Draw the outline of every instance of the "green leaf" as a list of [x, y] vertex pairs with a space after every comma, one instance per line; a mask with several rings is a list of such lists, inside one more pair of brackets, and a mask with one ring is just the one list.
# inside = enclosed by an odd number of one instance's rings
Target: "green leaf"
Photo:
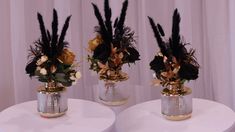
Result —
[[59, 82], [64, 83], [69, 81], [64, 78], [66, 77], [64, 73], [57, 73], [55, 76], [55, 80], [57, 80]]

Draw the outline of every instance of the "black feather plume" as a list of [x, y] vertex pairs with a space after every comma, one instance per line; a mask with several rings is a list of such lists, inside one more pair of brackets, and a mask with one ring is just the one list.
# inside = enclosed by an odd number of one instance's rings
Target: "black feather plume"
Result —
[[51, 35], [48, 29], [47, 31], [47, 35], [49, 43], [51, 40]]
[[112, 36], [113, 36], [111, 16], [112, 14], [111, 9], [109, 5], [109, 1], [107, 0], [105, 0], [104, 3], [105, 21], [105, 23], [100, 12], [98, 8], [95, 4], [92, 3], [94, 11], [94, 13], [99, 23], [99, 31], [98, 31], [102, 37], [102, 38], [104, 42], [95, 49], [93, 57], [96, 59], [100, 60], [102, 63], [106, 63], [111, 52], [111, 48]]
[[106, 27], [108, 32], [108, 35], [111, 43], [113, 34], [112, 27], [112, 23], [111, 18], [112, 14], [111, 9], [109, 5], [109, 0], [105, 0], [105, 4], [103, 5], [105, 5], [104, 9], [105, 15], [105, 20], [106, 18], [105, 23]]
[[118, 27], [117, 26], [118, 20], [118, 16], [115, 20], [114, 24], [114, 28]]
[[[98, 8], [97, 5], [96, 5], [92, 3], [94, 11], [94, 13], [99, 23], [100, 28], [100, 32], [101, 36], [107, 36], [107, 31], [105, 26], [104, 21]], [[105, 40], [107, 38], [103, 38], [105, 42]]]
[[148, 17], [150, 24], [154, 33], [156, 39], [158, 43], [158, 45], [163, 55], [167, 56], [168, 58], [169, 54], [167, 50], [169, 50], [167, 46], [166, 47], [166, 43], [164, 43], [162, 39], [159, 31], [155, 23], [151, 17]]
[[149, 21], [154, 33], [156, 39], [159, 45], [160, 44], [163, 42], [163, 41], [161, 37], [157, 27], [155, 23], [152, 18], [148, 16]]
[[175, 56], [177, 60], [177, 61], [181, 63], [186, 57], [187, 59], [187, 49], [185, 48], [185, 44], [184, 44], [179, 40], [181, 39], [180, 36], [180, 21], [181, 19], [177, 9], [175, 9], [173, 16], [173, 17], [172, 34], [170, 40], [170, 48], [171, 46], [173, 56]]
[[124, 25], [126, 14], [127, 9], [128, 5], [128, 0], [125, 0], [123, 3], [121, 12], [118, 23], [117, 24], [117, 30], [119, 31], [119, 35], [121, 36], [125, 33], [123, 31]]
[[49, 56], [49, 47], [50, 49], [49, 42], [47, 36], [46, 30], [44, 24], [42, 15], [39, 13], [37, 15], [40, 27], [41, 34], [41, 38], [43, 42], [41, 46], [42, 48], [43, 53], [44, 53]]
[[62, 53], [63, 48], [67, 46], [66, 44], [68, 43], [64, 43], [64, 39], [68, 28], [69, 27], [69, 23], [71, 16], [70, 16], [68, 17], [67, 18], [63, 27], [61, 33], [58, 44], [57, 49], [58, 49], [57, 53]]
[[180, 27], [179, 23], [180, 25], [180, 19], [181, 21], [180, 16], [177, 9], [176, 8], [173, 15], [173, 19], [172, 32], [171, 41], [172, 39], [171, 47], [172, 49], [176, 49], [179, 45], [180, 41], [180, 35], [179, 32], [180, 34], [180, 29], [179, 25]]
[[161, 36], [165, 36], [164, 30], [163, 29], [161, 25], [159, 24], [157, 24], [157, 27], [161, 35]]
[[[49, 45], [48, 52], [49, 50], [48, 56], [53, 57], [54, 55], [55, 54], [57, 53], [55, 52], [53, 52], [54, 46], [53, 48], [50, 44], [51, 40], [51, 35], [48, 29], [47, 31], [47, 35], [49, 43]], [[40, 43], [39, 42], [39, 44], [40, 44]]]
[[52, 36], [51, 45], [53, 49], [55, 49], [57, 45], [58, 37], [58, 33], [57, 35], [58, 29], [58, 19], [57, 12], [54, 8], [53, 10], [53, 14], [52, 29]]

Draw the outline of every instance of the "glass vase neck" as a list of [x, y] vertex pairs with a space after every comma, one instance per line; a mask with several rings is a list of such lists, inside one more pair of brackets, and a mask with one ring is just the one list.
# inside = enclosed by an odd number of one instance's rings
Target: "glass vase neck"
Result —
[[57, 87], [57, 83], [53, 81], [50, 81], [45, 83], [45, 88], [49, 89], [52, 88], [56, 88]]
[[184, 86], [184, 84], [180, 83], [173, 83], [175, 84], [170, 84], [166, 87], [168, 87], [168, 89], [177, 89], [178, 90], [183, 88]]
[[49, 81], [51, 82], [46, 82], [45, 85], [45, 90], [49, 92], [56, 92], [65, 90], [65, 87], [58, 83], [53, 81]]
[[167, 88], [169, 91], [168, 92], [173, 95], [178, 95], [183, 93], [184, 91], [184, 84], [182, 83], [171, 83], [173, 84], [169, 84], [167, 87]]

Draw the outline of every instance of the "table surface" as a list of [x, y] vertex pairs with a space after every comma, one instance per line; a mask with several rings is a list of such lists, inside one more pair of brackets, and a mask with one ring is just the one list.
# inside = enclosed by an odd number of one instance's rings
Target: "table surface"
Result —
[[35, 101], [26, 102], [21, 104], [15, 105], [8, 108], [0, 113], [0, 132], [107, 132], [111, 131], [113, 125], [115, 121], [115, 115], [113, 111], [107, 107], [100, 104], [94, 102], [76, 99], [68, 99], [68, 107], [69, 109], [65, 115], [61, 117], [57, 118], [42, 118], [37, 112], [37, 102]]
[[201, 99], [193, 99], [193, 110], [192, 117], [189, 119], [181, 121], [171, 121], [164, 118], [161, 114], [161, 100], [155, 100], [135, 105], [125, 110], [119, 114], [116, 120], [116, 132], [173, 132], [223, 132], [228, 131], [235, 132], [232, 128], [235, 123], [235, 113], [231, 109], [226, 106], [222, 104], [207, 100]]

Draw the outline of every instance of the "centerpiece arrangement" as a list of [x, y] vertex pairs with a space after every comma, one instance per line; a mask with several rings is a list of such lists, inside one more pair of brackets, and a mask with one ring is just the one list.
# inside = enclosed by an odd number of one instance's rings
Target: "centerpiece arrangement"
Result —
[[88, 56], [88, 60], [90, 64], [90, 69], [98, 73], [99, 79], [104, 81], [104, 86], [100, 90], [99, 98], [104, 104], [111, 105], [119, 105], [123, 104], [127, 101], [128, 97], [120, 91], [122, 87], [118, 87], [117, 84], [128, 79], [128, 74], [122, 71], [122, 66], [125, 64], [135, 63], [139, 58], [139, 53], [134, 46], [135, 43], [134, 34], [130, 27], [124, 25], [128, 4], [128, 0], [125, 0], [123, 4], [120, 16], [115, 20], [113, 25], [111, 19], [112, 13], [111, 9], [109, 5], [109, 0], [104, 0], [104, 9], [105, 21], [103, 18], [98, 8], [95, 4], [92, 4], [94, 9], [94, 13], [98, 21], [99, 25], [95, 27], [96, 37], [89, 41], [89, 45], [88, 49], [90, 53]]
[[53, 12], [53, 16], [52, 27], [51, 32], [45, 28], [43, 18], [39, 12], [37, 15], [40, 27], [41, 37], [36, 41], [35, 41], [33, 46], [30, 46], [30, 52], [29, 56], [30, 60], [26, 67], [26, 73], [31, 77], [35, 77], [41, 82], [45, 83], [45, 85], [38, 88], [38, 110], [41, 116], [46, 117], [58, 117], [62, 115], [66, 112], [68, 108], [67, 103], [66, 88], [77, 82], [75, 81], [81, 77], [81, 73], [75, 70], [78, 64], [75, 61], [75, 54], [71, 51], [70, 51], [68, 47], [69, 43], [64, 40], [65, 38], [66, 32], [69, 26], [70, 15], [66, 20], [59, 37], [58, 32], [58, 19], [57, 12], [54, 8]]
[[172, 32], [171, 36], [168, 40], [165, 38], [165, 34], [163, 29], [161, 25], [159, 24], [156, 25], [151, 17], [148, 17], [160, 50], [151, 62], [150, 65], [151, 69], [155, 72], [154, 77], [154, 85], [162, 85], [164, 88], [161, 93], [161, 99], [162, 103], [161, 110], [162, 108], [162, 113], [167, 119], [174, 120], [181, 120], [186, 119], [191, 117], [192, 109], [192, 92], [190, 88], [184, 86], [185, 81], [194, 80], [198, 78], [199, 70], [199, 66], [194, 55], [195, 51], [194, 49], [187, 50], [185, 46], [189, 44], [185, 42], [180, 35], [180, 21], [181, 19], [177, 9], [175, 9], [173, 16], [173, 21]]

